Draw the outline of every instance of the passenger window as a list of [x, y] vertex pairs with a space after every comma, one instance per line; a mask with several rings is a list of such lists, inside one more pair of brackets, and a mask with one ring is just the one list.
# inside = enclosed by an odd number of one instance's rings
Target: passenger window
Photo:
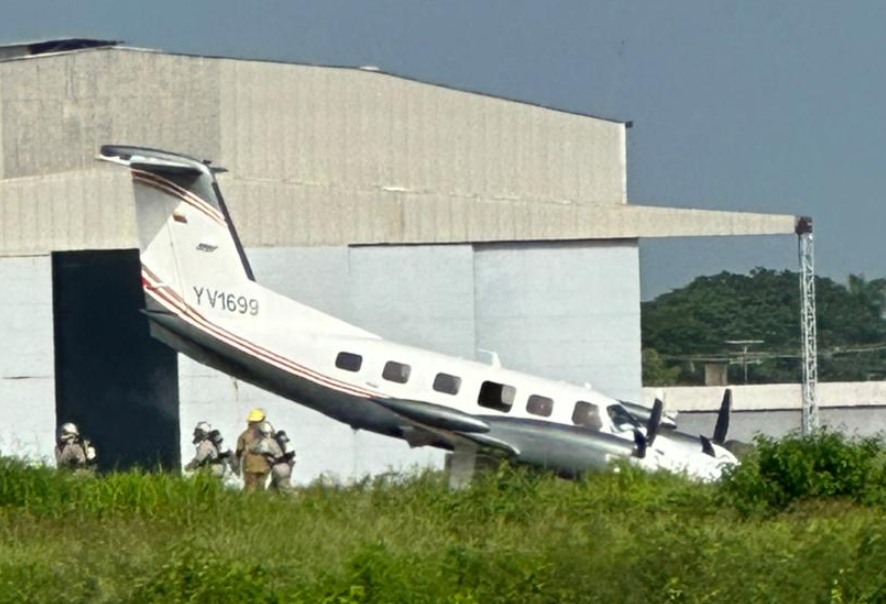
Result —
[[544, 417], [548, 417], [551, 415], [553, 407], [553, 400], [549, 398], [537, 395], [531, 395], [528, 400], [526, 409], [529, 413]]
[[461, 378], [459, 377], [443, 373], [438, 373], [434, 380], [433, 387], [435, 391], [452, 395], [456, 395], [460, 388]]
[[575, 425], [583, 426], [597, 430], [601, 429], [602, 423], [598, 407], [590, 402], [578, 401], [575, 405], [572, 416], [572, 420]]
[[411, 369], [409, 365], [402, 364], [397, 362], [389, 361], [385, 366], [382, 375], [382, 377], [386, 380], [398, 383], [406, 383], [409, 378]]
[[502, 384], [489, 381], [484, 381], [481, 387], [478, 399], [478, 405], [503, 412], [510, 412], [516, 393], [516, 389], [512, 386]]
[[335, 363], [336, 367], [343, 370], [355, 372], [359, 371], [362, 365], [362, 357], [356, 354], [345, 352], [338, 353]]

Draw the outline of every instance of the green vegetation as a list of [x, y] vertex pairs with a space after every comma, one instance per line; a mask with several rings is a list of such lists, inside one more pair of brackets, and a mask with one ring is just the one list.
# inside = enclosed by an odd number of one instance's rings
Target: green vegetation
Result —
[[[797, 273], [758, 268], [746, 275], [723, 272], [717, 275], [697, 278], [685, 287], [662, 295], [642, 305], [642, 335], [644, 351], [644, 383], [648, 385], [703, 384], [705, 359], [738, 360], [739, 347], [725, 343], [729, 340], [764, 340], [763, 344], [749, 347], [757, 354], [749, 368], [748, 381], [752, 383], [799, 382], [800, 324], [799, 278]], [[819, 378], [825, 381], [854, 381], [886, 378], [886, 279], [865, 280], [862, 276], [851, 275], [846, 286], [820, 276], [816, 280], [819, 346]], [[743, 383], [742, 367], [733, 364], [729, 369], [730, 383]]]
[[241, 603], [326, 602], [481, 603], [560, 602], [880, 602], [886, 600], [886, 539], [884, 445], [880, 439], [848, 440], [836, 433], [824, 432], [811, 439], [760, 440], [748, 460], [717, 485], [698, 484], [667, 474], [648, 475], [629, 467], [573, 482], [509, 467], [482, 477], [471, 488], [453, 493], [437, 472], [369, 480], [347, 487], [317, 483], [290, 497], [229, 491], [202, 477], [186, 479], [166, 474], [126, 473], [83, 479], [0, 457], [0, 602]]

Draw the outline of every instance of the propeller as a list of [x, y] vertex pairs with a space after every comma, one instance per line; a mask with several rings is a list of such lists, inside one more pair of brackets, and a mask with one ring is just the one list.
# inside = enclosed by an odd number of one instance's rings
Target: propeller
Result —
[[712, 442], [722, 446], [725, 442], [729, 427], [730, 420], [730, 416], [732, 409], [732, 393], [731, 389], [727, 388], [724, 393], [713, 435]]
[[714, 449], [713, 444], [724, 446], [729, 427], [731, 411], [732, 411], [732, 393], [731, 389], [727, 388], [724, 393], [720, 408], [718, 412], [717, 420], [712, 438], [708, 438], [701, 434], [700, 439], [703, 453], [716, 458], [716, 453]]
[[648, 444], [645, 436], [639, 430], [635, 428], [633, 432], [636, 448], [635, 456], [641, 459], [645, 458], [647, 448]]
[[647, 424], [646, 439], [646, 443], [649, 447], [652, 445], [658, 432], [662, 417], [663, 411], [663, 403], [660, 398], [656, 398]]

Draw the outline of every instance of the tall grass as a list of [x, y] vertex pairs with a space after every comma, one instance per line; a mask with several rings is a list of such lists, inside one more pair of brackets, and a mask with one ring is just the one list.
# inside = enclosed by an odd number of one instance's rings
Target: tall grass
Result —
[[761, 440], [750, 459], [718, 485], [697, 484], [669, 474], [646, 474], [629, 467], [572, 481], [509, 467], [479, 477], [468, 490], [450, 491], [443, 476], [434, 472], [370, 479], [348, 486], [315, 483], [291, 497], [233, 492], [206, 478], [135, 472], [86, 479], [0, 458], [0, 602], [262, 602], [393, 603], [600, 602], [873, 602], [886, 601], [886, 583], [879, 575], [886, 562], [886, 519], [882, 511], [881, 440], [854, 441], [826, 431], [812, 439]]
[[42, 466], [32, 466], [16, 459], [0, 457], [0, 507], [23, 508], [32, 513], [47, 517], [94, 515], [101, 517], [122, 514], [137, 514], [148, 518], [173, 512], [184, 514], [185, 519], [210, 512], [215, 509], [223, 496], [222, 486], [208, 476], [199, 475], [189, 480], [167, 473], [151, 473], [138, 470], [125, 473], [112, 473], [95, 480]]
[[842, 498], [866, 505], [886, 503], [886, 447], [881, 436], [858, 438], [851, 438], [841, 433], [825, 429], [819, 432], [813, 437], [804, 437], [797, 433], [791, 434], [779, 440], [767, 437], [758, 437], [754, 451], [742, 465], [728, 470], [722, 485], [722, 494], [726, 502], [747, 513], [775, 513], [804, 500]]

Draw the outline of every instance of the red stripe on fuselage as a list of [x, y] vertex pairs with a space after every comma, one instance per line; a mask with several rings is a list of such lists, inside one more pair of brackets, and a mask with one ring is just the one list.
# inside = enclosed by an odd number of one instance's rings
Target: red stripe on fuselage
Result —
[[171, 309], [182, 318], [202, 331], [206, 332], [246, 353], [266, 361], [282, 369], [328, 387], [357, 396], [367, 398], [381, 395], [374, 392], [363, 390], [316, 372], [244, 339], [209, 321], [185, 302], [182, 297], [166, 285], [161, 283], [146, 267], [143, 271], [143, 284], [147, 293], [164, 306]]

